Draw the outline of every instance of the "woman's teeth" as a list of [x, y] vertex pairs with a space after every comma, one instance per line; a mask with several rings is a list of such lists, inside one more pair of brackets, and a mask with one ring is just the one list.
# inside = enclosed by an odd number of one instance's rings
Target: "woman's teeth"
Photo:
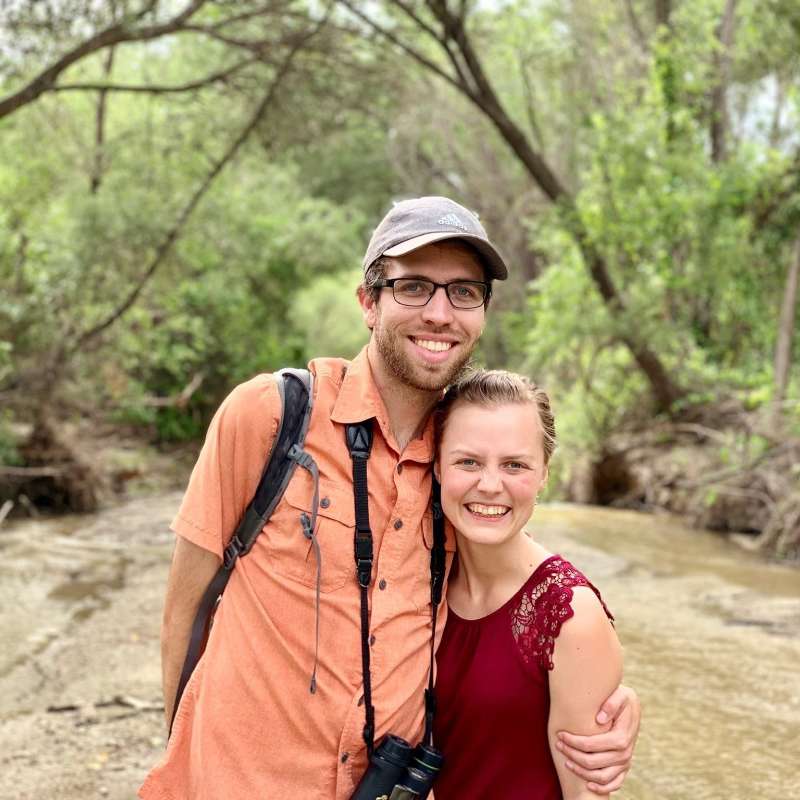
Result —
[[473, 503], [467, 505], [468, 510], [475, 514], [495, 517], [504, 515], [509, 509], [508, 507], [496, 505], [485, 505]]
[[453, 346], [452, 342], [437, 341], [418, 339], [413, 339], [414, 343], [423, 348], [433, 352], [440, 352], [448, 350]]

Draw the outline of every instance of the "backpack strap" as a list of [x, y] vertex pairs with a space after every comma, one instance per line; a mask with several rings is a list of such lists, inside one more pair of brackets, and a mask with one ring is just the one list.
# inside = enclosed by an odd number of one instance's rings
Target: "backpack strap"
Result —
[[170, 727], [170, 734], [181, 697], [204, 649], [214, 611], [223, 593], [238, 558], [249, 553], [258, 535], [268, 521], [281, 498], [297, 465], [309, 468], [305, 462], [311, 459], [302, 449], [310, 420], [313, 401], [313, 379], [308, 370], [294, 369], [283, 369], [274, 374], [281, 403], [281, 415], [276, 434], [256, 491], [223, 554], [223, 562], [202, 597], [193, 623], [188, 647], [177, 690]]

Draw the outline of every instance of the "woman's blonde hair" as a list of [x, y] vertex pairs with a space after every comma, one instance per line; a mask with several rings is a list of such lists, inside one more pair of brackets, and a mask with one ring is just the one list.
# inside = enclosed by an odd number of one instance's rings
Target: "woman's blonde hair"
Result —
[[434, 411], [437, 452], [448, 420], [456, 404], [469, 404], [483, 406], [506, 404], [530, 404], [535, 406], [538, 414], [543, 434], [544, 464], [547, 465], [556, 447], [556, 435], [554, 419], [549, 397], [546, 392], [525, 376], [516, 373], [500, 370], [471, 369], [450, 387]]

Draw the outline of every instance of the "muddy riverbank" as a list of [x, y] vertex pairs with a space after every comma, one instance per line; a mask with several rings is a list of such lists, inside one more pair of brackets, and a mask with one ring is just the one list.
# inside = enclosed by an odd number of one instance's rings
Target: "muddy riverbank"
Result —
[[107, 797], [116, 800], [131, 799], [146, 770], [154, 763], [165, 744], [160, 684], [158, 632], [163, 591], [173, 541], [167, 525], [179, 501], [180, 492], [139, 500], [90, 517], [79, 516], [22, 523], [0, 529], [2, 628], [3, 647], [0, 659], [0, 797], [10, 800], [72, 800]]
[[[556, 504], [538, 509], [531, 528], [545, 545], [570, 557], [596, 581], [617, 618], [620, 635], [626, 649], [626, 681], [638, 689], [646, 710], [634, 771], [620, 797], [629, 800], [699, 800], [800, 797], [800, 786], [794, 765], [800, 746], [800, 576], [794, 568], [770, 564], [716, 536], [688, 530], [672, 518]], [[0, 532], [0, 798], [14, 800], [132, 799], [143, 776], [164, 749], [164, 730], [161, 710], [158, 633], [162, 595], [173, 539], [166, 527], [181, 497], [177, 492], [139, 499], [100, 514], [5, 524]]]

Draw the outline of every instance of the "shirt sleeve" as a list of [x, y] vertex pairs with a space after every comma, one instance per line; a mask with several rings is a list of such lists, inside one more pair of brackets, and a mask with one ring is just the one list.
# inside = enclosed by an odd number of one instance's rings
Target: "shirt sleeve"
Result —
[[276, 436], [281, 413], [281, 402], [273, 375], [263, 374], [237, 386], [223, 402], [211, 421], [202, 450], [194, 467], [183, 501], [171, 527], [176, 534], [222, 558], [223, 552], [254, 493]]

